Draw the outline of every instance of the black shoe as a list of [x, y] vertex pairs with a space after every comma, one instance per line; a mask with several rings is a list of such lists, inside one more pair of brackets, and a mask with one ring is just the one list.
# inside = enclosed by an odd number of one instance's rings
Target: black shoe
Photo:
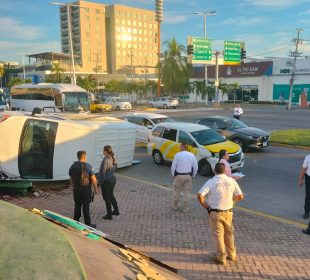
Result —
[[96, 224], [91, 224], [87, 226], [90, 226], [88, 227], [96, 228]]
[[310, 230], [308, 229], [302, 229], [302, 232], [305, 234], [310, 235]]
[[103, 216], [102, 219], [111, 220], [112, 220], [112, 215], [106, 214], [108, 215]]
[[120, 215], [119, 211], [117, 210], [118, 211], [114, 210], [112, 213], [112, 215]]
[[305, 213], [303, 216], [303, 219], [308, 219], [309, 217], [309, 213]]

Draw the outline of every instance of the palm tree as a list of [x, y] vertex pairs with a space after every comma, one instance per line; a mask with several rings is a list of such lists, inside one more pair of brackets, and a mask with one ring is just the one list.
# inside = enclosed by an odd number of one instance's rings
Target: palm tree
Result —
[[222, 94], [222, 103], [224, 99], [224, 95], [227, 94], [228, 94], [229, 89], [229, 85], [225, 83], [223, 83], [220, 79], [219, 90], [221, 90]]
[[10, 88], [16, 85], [18, 85], [26, 83], [31, 83], [32, 81], [32, 80], [28, 78], [26, 79], [25, 79], [18, 77], [12, 77], [11, 79], [10, 77], [8, 84], [7, 83], [8, 88]]
[[163, 45], [168, 49], [164, 53], [164, 59], [160, 62], [158, 66], [161, 80], [165, 87], [165, 91], [172, 95], [176, 93], [184, 92], [185, 88], [186, 88], [186, 84], [189, 79], [191, 72], [191, 67], [187, 63], [186, 58], [183, 54], [185, 53], [186, 48], [182, 45], [178, 44], [174, 37], [171, 41], [165, 41]]
[[77, 79], [77, 85], [83, 88], [87, 91], [90, 92], [94, 92], [96, 89], [96, 82], [95, 78], [91, 75], [89, 75], [85, 78], [83, 78], [79, 76]]
[[53, 73], [53, 72], [55, 73], [57, 78], [57, 82], [61, 82], [61, 79], [60, 74], [64, 72], [63, 67], [62, 69], [59, 63], [54, 63], [53, 61], [52, 66], [51, 72]]
[[2, 81], [5, 71], [3, 66], [1, 64], [0, 67], [0, 88], [2, 88]]
[[235, 100], [236, 90], [240, 88], [240, 87], [239, 83], [235, 82], [235, 83], [229, 85], [230, 91], [233, 91], [234, 97], [234, 102], [235, 104]]

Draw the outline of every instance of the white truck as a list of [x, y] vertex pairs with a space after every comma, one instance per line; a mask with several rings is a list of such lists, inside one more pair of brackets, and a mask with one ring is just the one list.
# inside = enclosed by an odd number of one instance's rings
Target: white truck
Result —
[[69, 178], [68, 171], [72, 163], [77, 160], [76, 155], [78, 150], [85, 150], [87, 153], [87, 161], [94, 167], [96, 172], [98, 172], [102, 158], [102, 153], [104, 145], [111, 145], [116, 155], [118, 167], [130, 166], [133, 162], [136, 134], [136, 130], [134, 125], [116, 118], [85, 114], [75, 114], [70, 115], [66, 114], [61, 115], [57, 114], [33, 114], [22, 112], [9, 112], [0, 112], [0, 153], [0, 170], [6, 174], [10, 174], [23, 179], [48, 181], [49, 180], [66, 180]]

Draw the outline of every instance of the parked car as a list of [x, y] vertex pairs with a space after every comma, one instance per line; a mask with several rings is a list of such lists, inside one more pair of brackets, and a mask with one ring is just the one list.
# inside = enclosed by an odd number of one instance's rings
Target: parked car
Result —
[[155, 125], [159, 123], [170, 122], [174, 122], [174, 120], [164, 115], [151, 113], [131, 113], [133, 114], [121, 116], [121, 118], [128, 121], [132, 123], [136, 126], [136, 140], [137, 142], [148, 143], [151, 133], [151, 131], [154, 126]]
[[149, 107], [152, 108], [154, 107], [167, 109], [168, 108], [176, 108], [179, 106], [179, 102], [177, 98], [163, 97], [157, 97], [150, 101], [149, 102]]
[[100, 112], [111, 111], [112, 107], [112, 105], [110, 104], [106, 104], [104, 101], [100, 100], [93, 100], [90, 104], [90, 111], [93, 113]]
[[119, 111], [120, 110], [128, 110], [132, 109], [132, 107], [131, 103], [125, 100], [123, 100], [119, 97], [108, 97], [104, 99], [103, 98], [104, 103], [112, 105], [112, 109], [115, 110]]
[[261, 148], [267, 147], [269, 144], [269, 140], [270, 136], [268, 132], [254, 127], [249, 127], [241, 121], [236, 119], [232, 117], [220, 116], [212, 116], [208, 117], [204, 117], [197, 121], [198, 124], [205, 125], [215, 130], [223, 136], [239, 145], [242, 149], [244, 151], [248, 150], [250, 147]]
[[154, 162], [159, 165], [163, 164], [165, 160], [172, 161], [176, 153], [180, 151], [180, 143], [186, 143], [189, 147], [189, 151], [193, 153], [197, 160], [199, 169], [198, 170], [201, 175], [206, 176], [212, 175], [215, 165], [219, 160], [218, 155], [219, 151], [223, 149], [227, 150], [229, 154], [229, 163], [232, 170], [233, 170], [243, 167], [244, 163], [244, 155], [240, 147], [236, 144], [224, 138], [214, 130], [202, 125], [182, 122], [168, 122], [166, 123], [162, 123], [155, 125], [152, 131], [152, 136], [147, 147], [148, 153], [152, 155]]

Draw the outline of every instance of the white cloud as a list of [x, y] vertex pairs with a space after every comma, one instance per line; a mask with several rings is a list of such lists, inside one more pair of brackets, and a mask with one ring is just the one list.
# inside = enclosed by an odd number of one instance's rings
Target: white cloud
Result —
[[36, 26], [25, 25], [20, 21], [18, 21], [10, 17], [1, 17], [0, 20], [0, 30], [1, 38], [10, 39], [29, 40], [33, 40], [44, 37], [44, 28]]
[[283, 9], [299, 4], [306, 3], [310, 3], [310, 0], [244, 0], [245, 2], [245, 3], [249, 4], [266, 8], [277, 9]]
[[299, 15], [310, 15], [310, 9], [306, 10], [305, 10], [299, 13]]
[[238, 18], [233, 18], [227, 19], [222, 22], [224, 24], [231, 25], [246, 26], [251, 25], [255, 25], [264, 21], [265, 21], [265, 18], [261, 17], [236, 17]]
[[188, 17], [184, 15], [179, 15], [175, 13], [164, 13], [164, 23], [167, 24], [176, 24], [187, 21], [188, 19]]

